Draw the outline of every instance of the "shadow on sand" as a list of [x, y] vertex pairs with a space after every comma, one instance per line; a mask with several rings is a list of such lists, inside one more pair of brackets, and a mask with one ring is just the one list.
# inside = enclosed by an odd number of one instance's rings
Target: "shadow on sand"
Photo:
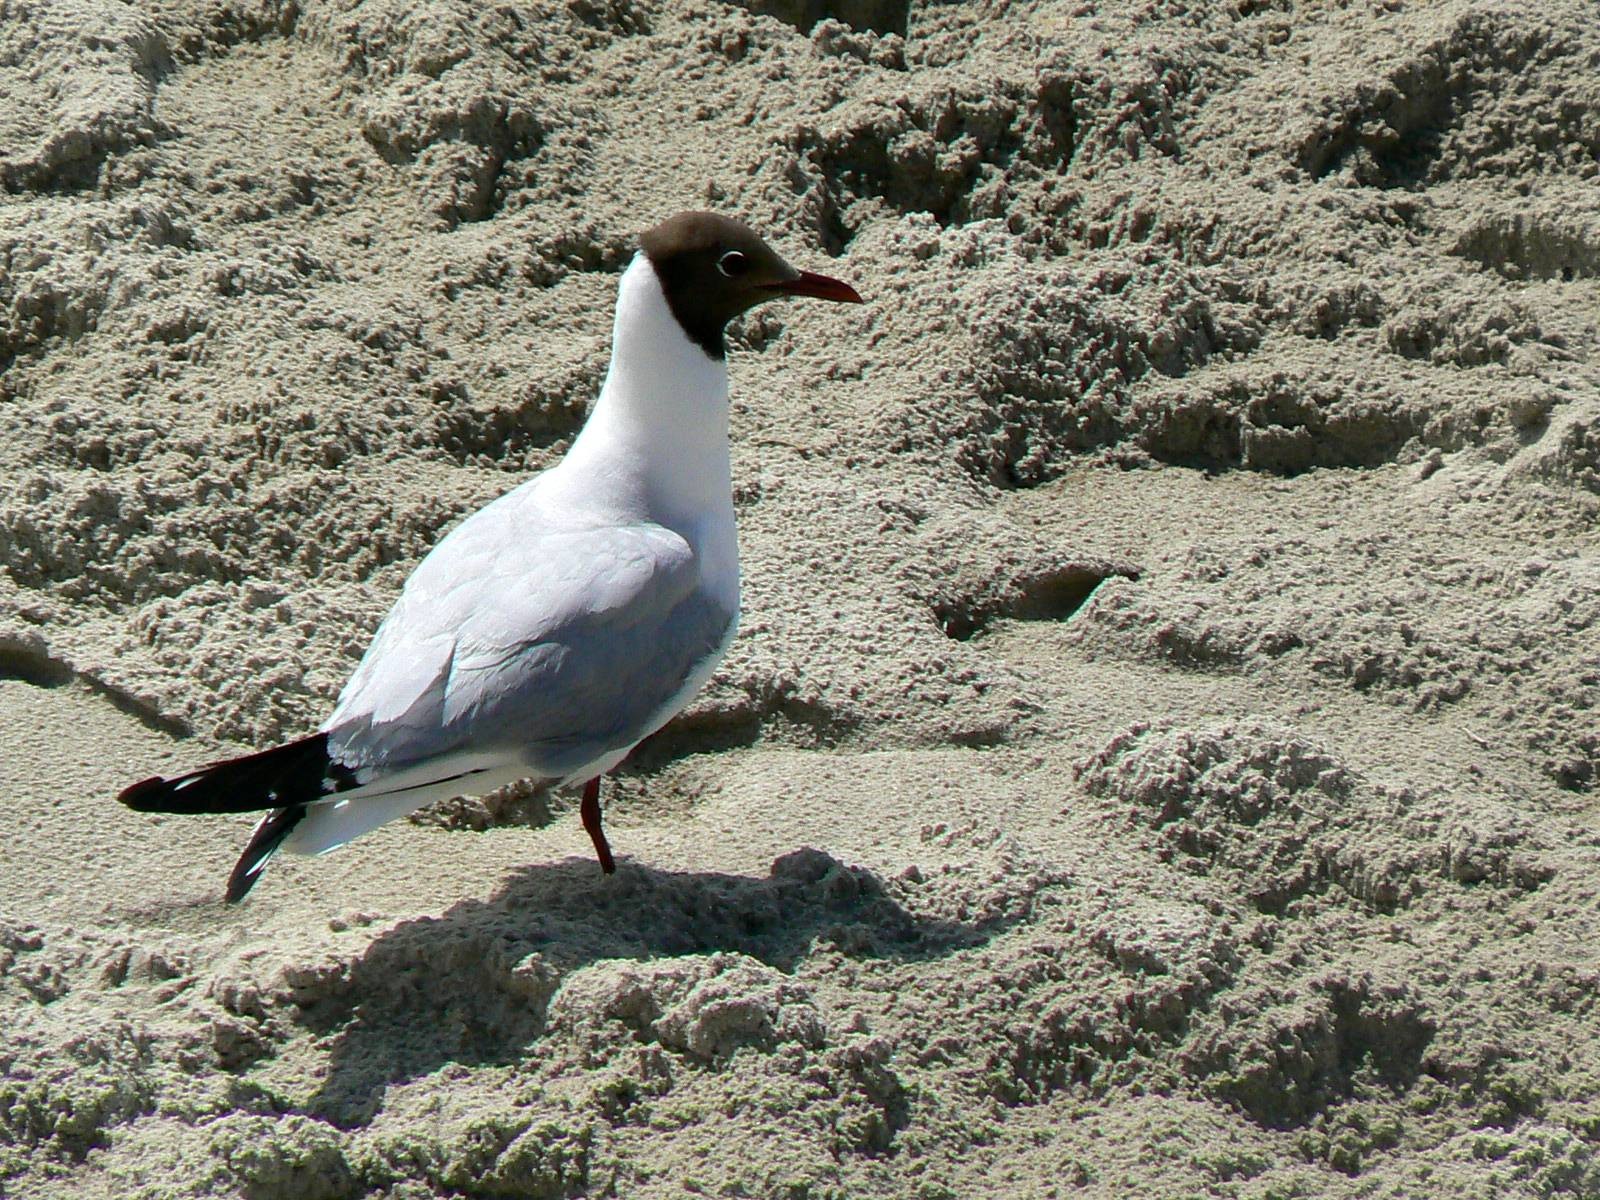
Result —
[[891, 897], [879, 877], [809, 848], [776, 859], [767, 878], [711, 873], [671, 873], [624, 862], [611, 878], [600, 877], [591, 861], [524, 867], [487, 901], [464, 900], [440, 916], [408, 921], [380, 935], [344, 969], [300, 980], [293, 988], [298, 1021], [314, 1033], [333, 1037], [326, 1079], [305, 1106], [308, 1112], [346, 1127], [370, 1121], [390, 1084], [430, 1073], [447, 1063], [507, 1064], [537, 1053], [529, 1047], [543, 1032], [548, 1001], [564, 976], [592, 962], [610, 959], [643, 960], [724, 952], [745, 954], [786, 973], [821, 944], [855, 958], [924, 959], [982, 943], [999, 933], [996, 924], [964, 925], [912, 915]]

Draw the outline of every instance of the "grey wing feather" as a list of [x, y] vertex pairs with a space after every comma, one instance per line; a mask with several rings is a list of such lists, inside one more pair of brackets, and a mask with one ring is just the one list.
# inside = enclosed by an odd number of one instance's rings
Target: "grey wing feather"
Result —
[[470, 746], [500, 749], [526, 758], [544, 774], [563, 774], [604, 751], [637, 742], [701, 664], [721, 646], [734, 617], [699, 588], [699, 568], [689, 544], [672, 531], [656, 525], [568, 529], [544, 527], [511, 504], [515, 493], [476, 515], [445, 539], [414, 573], [327, 723], [331, 749], [349, 766], [393, 769]]

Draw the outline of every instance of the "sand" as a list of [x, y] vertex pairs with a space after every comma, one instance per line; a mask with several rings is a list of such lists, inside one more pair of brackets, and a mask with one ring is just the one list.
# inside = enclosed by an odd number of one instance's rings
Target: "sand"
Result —
[[[497, 4], [452, 0], [0, 0], [0, 1194], [21, 1198], [684, 1197], [1486, 1197], [1600, 1196], [1600, 25], [1589, 2], [1261, 3], [606, 0]], [[743, 631], [709, 689], [607, 787], [617, 876], [600, 875], [568, 795], [519, 790], [440, 806], [320, 860], [281, 859], [242, 907], [219, 900], [250, 819], [147, 818], [114, 804], [127, 782], [313, 730], [411, 567], [453, 522], [562, 454], [604, 375], [614, 289], [639, 229], [683, 207], [712, 207], [758, 224], [791, 261], [852, 280], [869, 304], [770, 306], [733, 330], [734, 474], [746, 575]]]

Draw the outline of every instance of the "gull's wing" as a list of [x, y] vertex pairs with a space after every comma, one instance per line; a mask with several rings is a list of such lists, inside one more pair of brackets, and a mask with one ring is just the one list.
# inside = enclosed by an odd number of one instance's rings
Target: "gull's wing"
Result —
[[511, 503], [516, 493], [475, 515], [444, 540], [413, 574], [327, 722], [330, 752], [376, 793], [385, 776], [425, 777], [427, 760], [451, 759], [458, 770], [463, 752], [503, 761], [509, 756], [525, 760], [531, 773], [561, 775], [642, 737], [695, 673], [722, 646], [735, 615], [714, 602], [700, 587], [700, 565], [685, 539], [658, 524], [557, 528], [541, 522], [533, 505]]

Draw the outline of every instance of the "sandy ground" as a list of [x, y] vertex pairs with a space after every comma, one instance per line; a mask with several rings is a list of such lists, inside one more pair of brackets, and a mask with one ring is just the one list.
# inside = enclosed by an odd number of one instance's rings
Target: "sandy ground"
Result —
[[[628, 0], [0, 0], [0, 1194], [23, 1198], [669, 1197], [1600, 1196], [1600, 726], [1600, 25], [1591, 2], [1162, 3]], [[150, 819], [112, 801], [129, 781], [313, 729], [412, 565], [453, 521], [561, 455], [604, 374], [613, 290], [637, 230], [683, 207], [714, 207], [757, 223], [792, 261], [853, 280], [869, 305], [770, 307], [735, 331], [734, 471], [746, 573], [744, 629], [710, 689], [627, 766], [606, 801], [620, 873], [601, 877], [567, 796], [520, 793], [452, 802], [321, 860], [280, 860], [243, 907], [218, 902], [249, 819]]]

